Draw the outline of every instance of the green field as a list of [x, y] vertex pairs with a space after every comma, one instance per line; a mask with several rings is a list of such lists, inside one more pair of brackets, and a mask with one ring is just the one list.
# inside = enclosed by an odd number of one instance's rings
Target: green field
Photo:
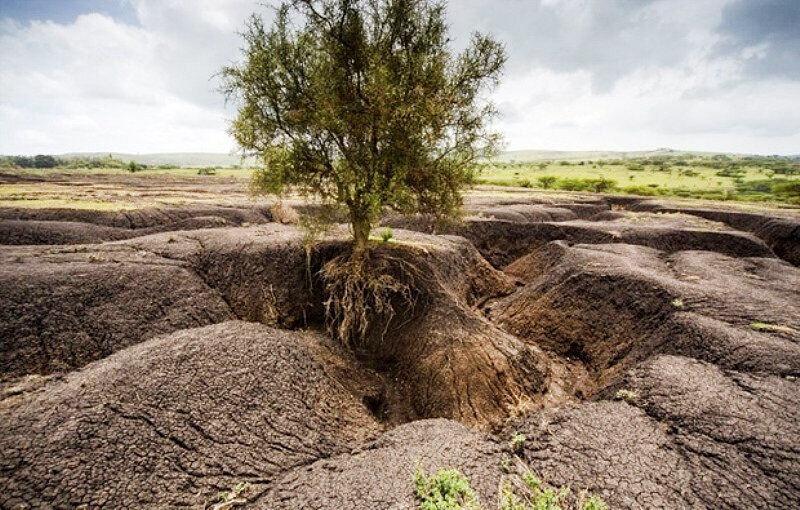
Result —
[[613, 192], [652, 196], [656, 195], [729, 200], [758, 201], [772, 201], [800, 205], [800, 164], [784, 158], [757, 157], [701, 156], [673, 156], [653, 158], [541, 161], [514, 161], [494, 160], [478, 165], [477, 177], [478, 183], [541, 189], [557, 189], [573, 191]]
[[[800, 205], [800, 163], [795, 158], [696, 153], [659, 150], [637, 153], [592, 152], [586, 153], [521, 151], [502, 154], [494, 159], [476, 164], [477, 184], [581, 192], [595, 192], [772, 203], [795, 206]], [[37, 176], [94, 174], [144, 176], [171, 176], [191, 180], [211, 177], [248, 180], [252, 169], [235, 166], [182, 166], [162, 161], [171, 161], [164, 156], [148, 155], [140, 157], [157, 163], [152, 164], [127, 161], [108, 156], [101, 158], [52, 157], [52, 167], [38, 168], [33, 166], [21, 167], [18, 163], [35, 164], [34, 158], [0, 157], [0, 170]], [[12, 190], [6, 189], [0, 196], [0, 200], [8, 201], [16, 199]], [[201, 155], [193, 155], [192, 162], [203, 162]], [[559, 156], [548, 161], [544, 156]]]

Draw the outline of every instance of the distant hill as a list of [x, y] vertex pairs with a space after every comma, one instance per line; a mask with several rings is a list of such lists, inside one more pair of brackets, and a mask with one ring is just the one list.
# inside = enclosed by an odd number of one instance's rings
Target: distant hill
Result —
[[[659, 148], [654, 150], [638, 151], [564, 151], [542, 150], [528, 150], [506, 151], [491, 160], [505, 162], [558, 161], [563, 160], [567, 161], [638, 158], [661, 156], [704, 156], [709, 157], [717, 155], [742, 156], [747, 154], [726, 153], [718, 152], [685, 151], [667, 148]], [[154, 165], [171, 165], [195, 167], [211, 166], [226, 167], [237, 165], [242, 166], [255, 166], [259, 163], [256, 158], [248, 158], [242, 159], [239, 155], [220, 153], [164, 153], [140, 154], [97, 152], [89, 153], [70, 153], [58, 155], [64, 158], [76, 157], [87, 158], [102, 158], [111, 155], [116, 159], [127, 162], [132, 160], [139, 164]], [[796, 160], [800, 160], [800, 155], [786, 157]]]
[[572, 161], [581, 160], [616, 159], [639, 158], [662, 156], [711, 156], [718, 155], [741, 156], [741, 154], [714, 152], [686, 151], [664, 148], [654, 150], [640, 151], [575, 151], [529, 150], [507, 151], [493, 158], [494, 161], [507, 162], [527, 162], [531, 161], [558, 160]]
[[220, 153], [166, 153], [138, 154], [98, 152], [88, 153], [69, 153], [58, 155], [62, 158], [103, 158], [110, 155], [115, 159], [126, 161], [133, 161], [140, 164], [153, 165], [170, 165], [196, 167], [212, 166], [227, 167], [236, 165], [245, 166], [253, 166], [257, 163], [255, 158], [248, 158], [242, 159], [240, 155]]

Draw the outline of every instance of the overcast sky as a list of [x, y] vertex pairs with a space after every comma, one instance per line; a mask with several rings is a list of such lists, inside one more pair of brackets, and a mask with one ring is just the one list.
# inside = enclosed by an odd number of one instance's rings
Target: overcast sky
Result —
[[[503, 115], [497, 123], [509, 149], [631, 150], [663, 147], [772, 154], [800, 153], [800, 0], [450, 0], [451, 34], [458, 44], [473, 30], [489, 31], [506, 43], [510, 58], [504, 79], [493, 95]], [[53, 153], [80, 151], [157, 152], [228, 152], [236, 148], [226, 129], [233, 111], [226, 107], [214, 76], [221, 66], [237, 59], [241, 42], [236, 34], [250, 12], [264, 8], [252, 0], [0, 0], [0, 154]]]

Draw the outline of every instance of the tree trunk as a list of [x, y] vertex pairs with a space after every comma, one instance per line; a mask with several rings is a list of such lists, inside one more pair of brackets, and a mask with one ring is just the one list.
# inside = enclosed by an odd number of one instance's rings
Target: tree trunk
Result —
[[371, 227], [371, 222], [368, 215], [360, 212], [361, 211], [350, 210], [351, 226], [353, 232], [354, 246], [354, 253], [362, 253], [366, 250], [369, 238]]

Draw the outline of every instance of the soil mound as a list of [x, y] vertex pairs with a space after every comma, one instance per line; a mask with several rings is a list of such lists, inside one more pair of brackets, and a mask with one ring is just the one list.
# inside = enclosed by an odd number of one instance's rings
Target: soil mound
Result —
[[470, 212], [480, 217], [509, 221], [528, 222], [561, 221], [565, 221], [577, 219], [579, 217], [573, 211], [567, 208], [542, 205], [538, 204], [512, 204], [514, 205], [480, 207], [471, 209]]
[[[3, 357], [10, 374], [45, 373], [77, 367], [158, 334], [238, 318], [286, 327], [323, 326], [324, 287], [318, 275], [322, 265], [346, 249], [347, 244], [339, 234], [332, 234], [310, 252], [304, 246], [302, 233], [295, 227], [271, 223], [247, 228], [210, 229], [158, 234], [115, 243], [64, 248], [20, 248], [3, 252], [9, 263], [0, 274], [5, 285], [0, 293], [1, 332], [12, 341], [3, 344]], [[469, 243], [462, 239], [398, 232], [391, 249], [410, 267], [417, 267], [422, 298], [414, 309], [405, 311], [386, 326], [386, 341], [370, 352], [360, 353], [361, 359], [397, 382], [373, 406], [384, 409], [390, 421], [435, 417], [456, 418], [483, 427], [503, 420], [519, 402], [543, 391], [548, 372], [546, 357], [533, 345], [526, 345], [490, 324], [474, 306], [488, 298], [506, 295], [515, 288], [512, 281], [486, 263]]]
[[747, 231], [762, 239], [778, 256], [796, 266], [800, 266], [800, 219], [797, 214], [788, 213], [784, 216], [778, 216], [757, 212], [749, 212], [720, 209], [689, 207], [683, 207], [657, 202], [647, 201], [630, 205], [633, 210], [641, 210], [689, 214], [728, 225], [735, 229]]
[[17, 220], [0, 220], [0, 245], [55, 245], [96, 243], [105, 241], [126, 239], [130, 237], [128, 230], [119, 228], [78, 222], [55, 221]]
[[796, 448], [800, 437], [797, 381], [768, 375], [756, 375], [724, 370], [710, 364], [679, 356], [661, 356], [653, 358], [626, 376], [624, 399], [581, 404], [532, 416], [511, 430], [523, 432], [530, 440], [525, 444], [524, 457], [545, 478], [559, 484], [567, 483], [590, 488], [603, 495], [612, 508], [793, 508], [800, 485], [800, 459]]
[[245, 223], [261, 224], [272, 220], [268, 209], [259, 207], [246, 208], [207, 206], [192, 206], [190, 207], [120, 211], [105, 211], [70, 209], [46, 209], [0, 208], [0, 245], [45, 245], [98, 243], [133, 238], [161, 232], [199, 229], [241, 225]]
[[0, 218], [18, 220], [51, 221], [68, 221], [131, 229], [140, 229], [178, 224], [183, 221], [193, 218], [207, 216], [220, 217], [235, 225], [247, 222], [252, 223], [261, 223], [271, 220], [266, 207], [233, 207], [192, 205], [181, 207], [148, 208], [113, 211], [59, 208], [0, 208]]
[[415, 508], [418, 504], [413, 491], [413, 476], [418, 467], [431, 474], [439, 469], [456, 468], [469, 477], [471, 485], [483, 503], [490, 508], [496, 500], [501, 474], [502, 448], [496, 441], [473, 431], [456, 422], [439, 419], [418, 421], [400, 426], [354, 452], [324, 460], [291, 471], [277, 481], [274, 488], [254, 504], [254, 508], [273, 509], [330, 509], [353, 510], [365, 508]]
[[521, 402], [534, 399], [545, 390], [549, 374], [548, 360], [536, 346], [526, 344], [498, 329], [483, 318], [475, 307], [486, 299], [510, 293], [514, 287], [511, 282], [489, 266], [469, 243], [460, 238], [442, 238], [434, 245], [431, 237], [401, 233], [400, 242], [402, 247], [386, 250], [406, 265], [416, 268], [416, 287], [420, 292], [414, 307], [397, 316], [387, 327], [385, 336], [373, 344], [373, 348], [361, 356], [373, 367], [390, 367], [389, 376], [399, 382], [401, 396], [411, 404], [411, 418], [447, 417], [476, 426], [496, 424], [507, 417]]
[[[514, 221], [473, 217], [465, 219], [462, 223], [438, 227], [438, 231], [462, 236], [469, 240], [493, 266], [501, 268], [552, 241], [563, 240], [570, 243], [593, 244], [621, 243], [647, 246], [669, 252], [684, 250], [707, 250], [740, 257], [768, 257], [774, 255], [768, 246], [754, 235], [731, 230], [717, 224], [698, 224], [698, 220], [690, 223], [684, 218], [665, 217], [658, 215], [632, 217], [628, 214], [616, 213], [605, 213], [619, 215], [609, 220], [605, 214], [597, 221], [582, 220], [551, 222]], [[422, 217], [390, 218], [385, 221], [387, 225], [425, 232], [437, 231], [437, 226], [429, 219]]]
[[352, 368], [352, 362], [327, 347], [323, 336], [306, 332], [287, 332], [252, 323], [227, 322], [217, 325], [181, 331], [133, 346], [50, 384], [39, 391], [0, 401], [0, 449], [2, 456], [0, 507], [11, 508], [26, 504], [31, 507], [148, 508], [202, 507], [219, 493], [246, 481], [256, 494], [280, 472], [348, 451], [379, 432], [379, 426], [361, 400], [378, 380]]
[[[509, 266], [506, 272], [529, 283], [515, 294], [489, 305], [488, 313], [504, 330], [583, 363], [593, 371], [601, 385], [609, 384], [626, 367], [664, 350], [679, 354], [681, 346], [698, 357], [709, 356], [714, 361], [721, 361], [719, 347], [708, 349], [709, 337], [746, 352], [754, 367], [758, 367], [759, 351], [767, 351], [767, 366], [776, 367], [784, 364], [777, 360], [778, 353], [793, 353], [790, 359], [797, 359], [797, 342], [800, 338], [800, 303], [797, 284], [800, 274], [797, 269], [776, 259], [752, 258], [733, 258], [711, 252], [683, 251], [670, 254], [644, 247], [628, 245], [577, 245], [571, 247], [562, 242], [555, 242]], [[712, 318], [727, 325], [720, 329], [708, 321]], [[691, 326], [697, 316], [706, 317]]]
[[231, 311], [219, 294], [210, 288], [186, 265], [145, 252], [112, 245], [92, 245], [69, 248], [7, 248], [0, 252], [0, 354], [1, 378], [28, 373], [47, 373], [79, 367], [129, 345], [166, 332], [214, 323], [233, 318]]

